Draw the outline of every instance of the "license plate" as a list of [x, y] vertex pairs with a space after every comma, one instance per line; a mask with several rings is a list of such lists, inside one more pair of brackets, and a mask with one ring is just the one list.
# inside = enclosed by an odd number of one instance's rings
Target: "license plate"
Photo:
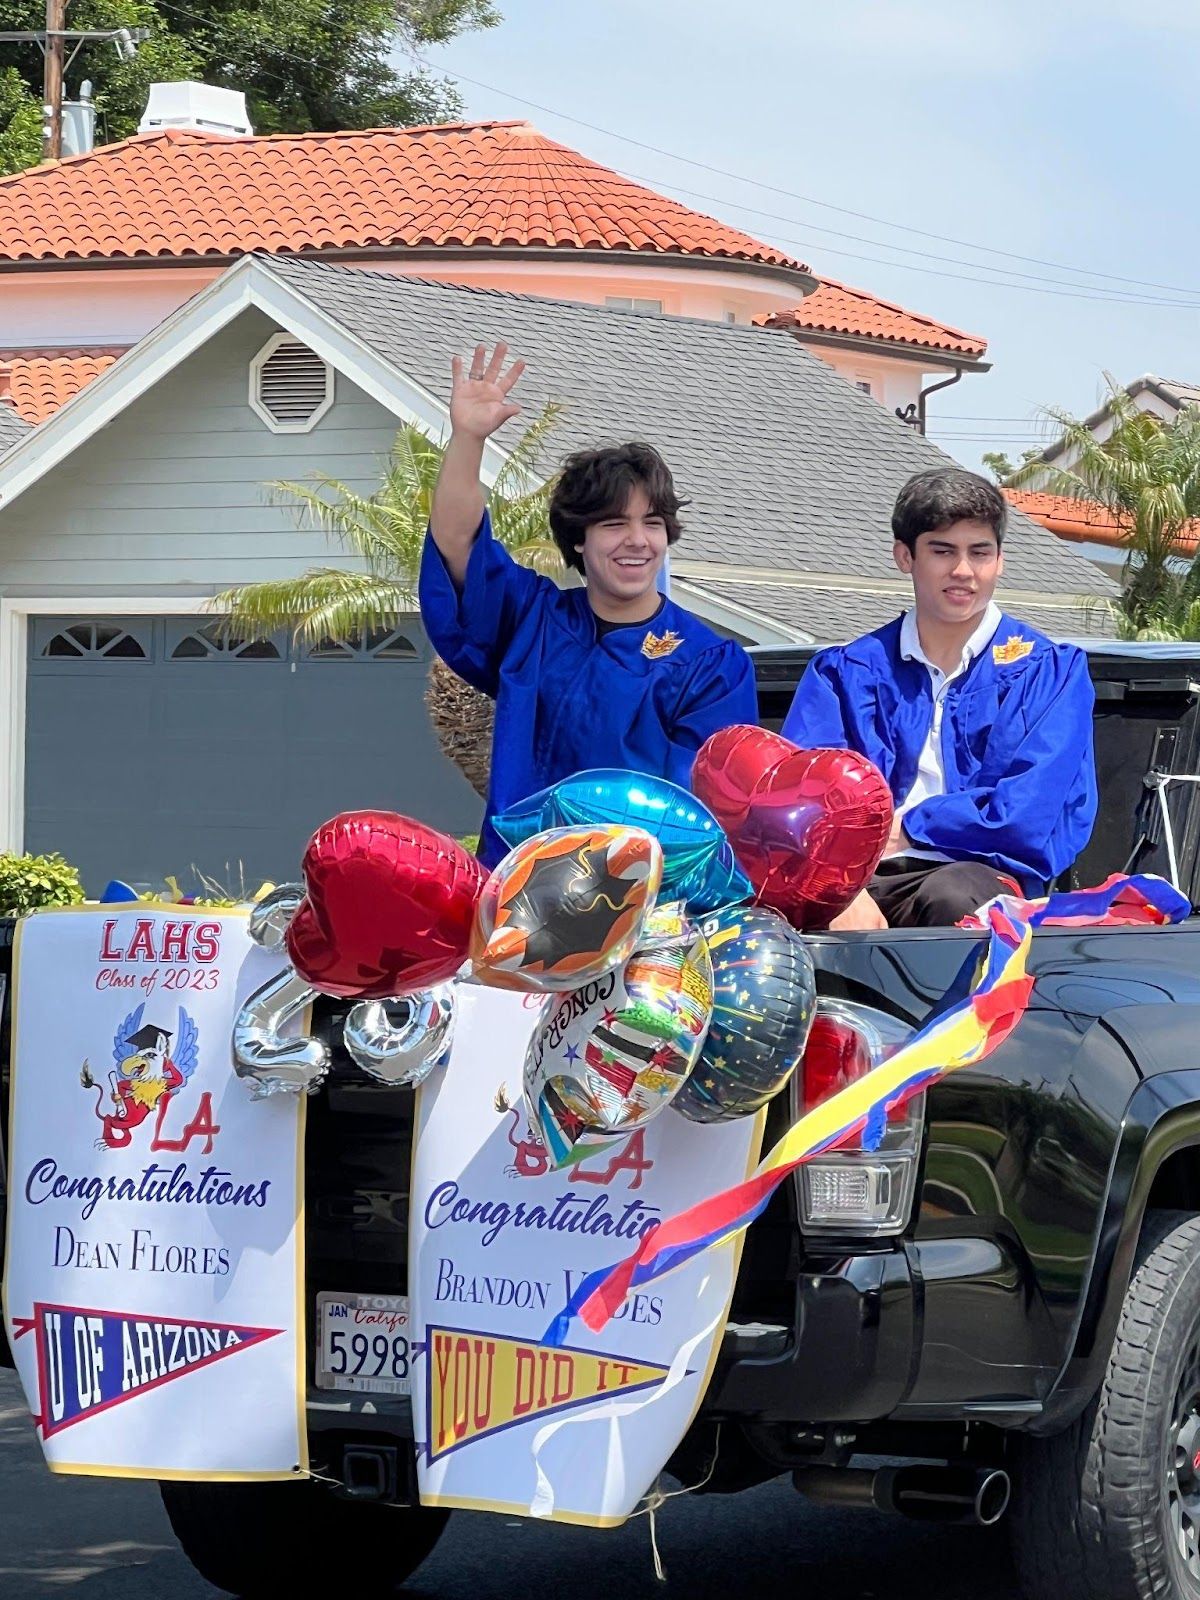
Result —
[[316, 1383], [318, 1387], [348, 1391], [401, 1395], [411, 1394], [410, 1318], [408, 1297], [320, 1291], [317, 1296], [318, 1339], [317, 1344]]

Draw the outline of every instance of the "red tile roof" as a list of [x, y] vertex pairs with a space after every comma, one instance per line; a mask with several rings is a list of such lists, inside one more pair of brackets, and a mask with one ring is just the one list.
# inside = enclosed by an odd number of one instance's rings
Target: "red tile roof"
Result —
[[543, 135], [525, 122], [491, 122], [406, 129], [234, 138], [190, 130], [162, 130], [0, 180], [0, 260], [29, 263], [76, 259], [177, 258], [373, 247], [541, 247], [566, 250], [611, 250], [735, 259], [807, 272], [799, 262], [764, 243], [632, 181]]
[[823, 278], [815, 291], [795, 307], [754, 319], [763, 326], [863, 337], [963, 355], [973, 359], [982, 358], [988, 346], [985, 340], [878, 298], [865, 291]]
[[51, 415], [115, 361], [122, 352], [118, 349], [0, 352], [0, 402], [7, 402], [26, 422], [36, 425]]
[[[1119, 547], [1126, 542], [1112, 512], [1105, 506], [1096, 502], [1038, 491], [1025, 491], [1005, 488], [1002, 493], [1013, 508], [1024, 513], [1061, 538], [1069, 541]], [[1194, 555], [1200, 545], [1200, 524], [1194, 524], [1179, 541], [1179, 553], [1186, 556]]]

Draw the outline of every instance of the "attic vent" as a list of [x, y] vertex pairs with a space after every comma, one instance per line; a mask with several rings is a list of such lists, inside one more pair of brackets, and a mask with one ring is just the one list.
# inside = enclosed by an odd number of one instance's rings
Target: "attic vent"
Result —
[[332, 368], [308, 347], [288, 334], [279, 334], [270, 339], [253, 360], [250, 372], [250, 406], [273, 431], [279, 433], [300, 433], [310, 431], [331, 407], [334, 396], [334, 376]]

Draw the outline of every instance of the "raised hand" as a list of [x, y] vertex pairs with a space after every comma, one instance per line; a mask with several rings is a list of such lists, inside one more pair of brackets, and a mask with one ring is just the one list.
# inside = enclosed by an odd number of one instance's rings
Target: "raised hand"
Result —
[[476, 346], [468, 371], [464, 372], [464, 362], [459, 356], [452, 357], [452, 390], [450, 404], [452, 432], [481, 441], [495, 433], [505, 422], [519, 413], [520, 407], [509, 400], [509, 394], [524, 370], [526, 364], [517, 358], [505, 373], [504, 363], [508, 353], [506, 343], [498, 342], [489, 359], [485, 345]]

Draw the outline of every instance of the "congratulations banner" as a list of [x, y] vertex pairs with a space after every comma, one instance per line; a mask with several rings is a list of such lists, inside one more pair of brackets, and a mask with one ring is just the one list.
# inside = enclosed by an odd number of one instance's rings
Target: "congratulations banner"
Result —
[[631, 1294], [602, 1337], [551, 1348], [543, 1338], [548, 1316], [588, 1274], [670, 1215], [721, 1185], [743, 1180], [758, 1157], [762, 1118], [704, 1127], [669, 1113], [568, 1168], [552, 1172], [546, 1150], [531, 1133], [520, 1098], [522, 1065], [541, 1000], [463, 984], [451, 1060], [420, 1089], [411, 1200], [409, 1285], [419, 1357], [415, 1371], [414, 1416], [422, 1504], [500, 1511], [599, 1526], [619, 1524], [634, 1509], [682, 1438], [703, 1396], [727, 1318], [738, 1262], [737, 1250], [714, 1252], [647, 1294]]
[[8, 1214], [4, 1292], [5, 1325], [48, 1464], [56, 1471], [154, 1478], [284, 1478], [305, 1467], [303, 1332], [302, 1101], [286, 1095], [255, 1103], [231, 1069], [229, 1040], [237, 1010], [280, 962], [250, 942], [244, 914], [195, 908], [131, 905], [41, 912], [20, 924], [14, 958]]

